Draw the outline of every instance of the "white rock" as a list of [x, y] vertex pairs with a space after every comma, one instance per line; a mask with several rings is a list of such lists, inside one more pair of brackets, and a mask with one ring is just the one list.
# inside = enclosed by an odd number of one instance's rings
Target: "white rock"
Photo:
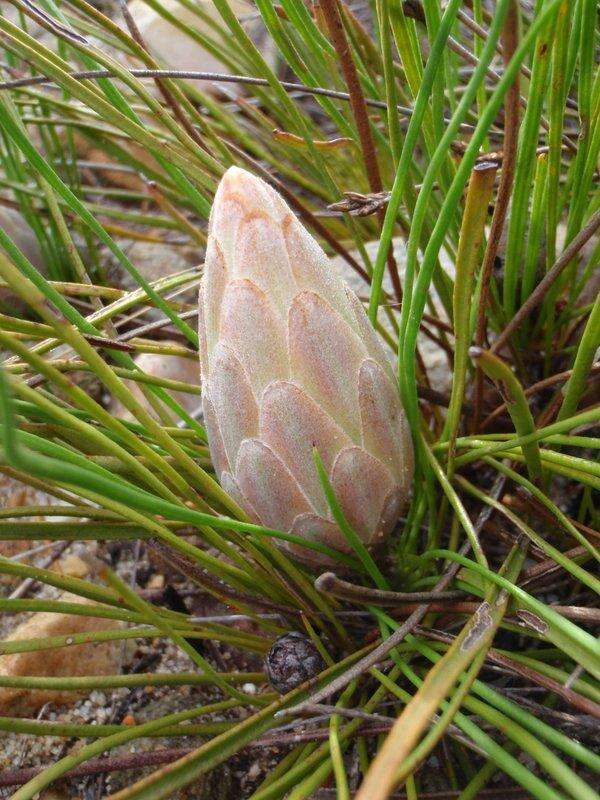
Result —
[[[112, 674], [120, 670], [121, 648], [117, 640], [99, 643], [82, 644], [30, 652], [16, 653], [0, 656], [0, 676], [30, 676], [63, 677]], [[116, 620], [68, 614], [59, 614], [47, 612], [38, 612], [16, 628], [8, 638], [9, 642], [114, 629], [122, 625]], [[1, 687], [0, 692], [0, 714], [15, 716], [30, 716], [48, 702], [71, 703], [80, 696], [80, 692], [65, 690], [31, 690], [24, 688]], [[66, 602], [88, 604], [92, 601], [65, 592], [59, 599]]]
[[[192, 246], [179, 246], [167, 241], [160, 243], [156, 242], [136, 241], [125, 249], [128, 257], [143, 277], [149, 282], [153, 282], [195, 267], [201, 262], [200, 249]], [[137, 282], [116, 263], [110, 267], [109, 278], [121, 287], [130, 290], [136, 290], [138, 286]], [[193, 294], [194, 306], [197, 301], [197, 288]], [[178, 295], [177, 299], [181, 301], [182, 297]]]

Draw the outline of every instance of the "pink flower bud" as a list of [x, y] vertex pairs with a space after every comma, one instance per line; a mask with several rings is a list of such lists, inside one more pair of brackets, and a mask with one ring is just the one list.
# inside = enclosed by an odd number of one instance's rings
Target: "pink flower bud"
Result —
[[[373, 544], [393, 529], [409, 494], [414, 467], [411, 439], [391, 367], [357, 297], [333, 274], [324, 252], [273, 189], [247, 171], [232, 167], [225, 174], [217, 190], [211, 216], [204, 275], [200, 292], [200, 331], [204, 418], [214, 466], [222, 485], [255, 522], [348, 552], [348, 543], [332, 517], [313, 461], [313, 448], [317, 448], [347, 520], [367, 546]], [[322, 565], [327, 559], [301, 546], [287, 545], [301, 560]]]

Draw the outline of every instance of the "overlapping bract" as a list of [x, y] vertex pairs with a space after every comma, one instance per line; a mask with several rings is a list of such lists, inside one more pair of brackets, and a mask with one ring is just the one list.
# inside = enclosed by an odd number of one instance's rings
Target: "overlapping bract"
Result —
[[[214, 466], [223, 486], [255, 522], [348, 551], [347, 541], [332, 518], [313, 460], [313, 448], [317, 447], [344, 515], [367, 546], [391, 531], [409, 494], [413, 468], [411, 439], [397, 393], [391, 368], [356, 296], [331, 272], [326, 255], [275, 191], [258, 178], [239, 168], [230, 168], [219, 185], [212, 210], [204, 275], [201, 288], [199, 321], [204, 418]], [[320, 561], [320, 555], [306, 548], [289, 546], [304, 561]]]

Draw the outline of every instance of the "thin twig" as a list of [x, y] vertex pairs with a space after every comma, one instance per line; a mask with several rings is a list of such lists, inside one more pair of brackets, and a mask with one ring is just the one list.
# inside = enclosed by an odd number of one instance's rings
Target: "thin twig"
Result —
[[[128, 71], [132, 77], [148, 79], [165, 78], [184, 80], [210, 81], [216, 83], [237, 83], [269, 87], [267, 79], [244, 75], [192, 70], [154, 69], [133, 68]], [[329, 97], [349, 102], [351, 96], [346, 92], [328, 89], [324, 87], [312, 87], [305, 84], [287, 81], [279, 81], [281, 87], [290, 92]], [[7, 90], [31, 87], [46, 84], [54, 85], [55, 81], [51, 77], [43, 75], [32, 77], [22, 77], [0, 83], [0, 90]], [[80, 80], [88, 80], [115, 77], [114, 71], [109, 69], [98, 69], [96, 70], [79, 70], [67, 73], [68, 77]], [[366, 97], [365, 102], [367, 106], [380, 109], [387, 109], [387, 104], [383, 101]], [[398, 112], [403, 116], [410, 117], [414, 111], [408, 106], [397, 105]], [[462, 129], [466, 132], [471, 132], [475, 129], [469, 125], [464, 125]]]
[[315, 588], [322, 592], [344, 600], [365, 603], [380, 606], [396, 606], [400, 603], [406, 603], [415, 602], [420, 603], [433, 601], [462, 599], [466, 595], [461, 591], [450, 591], [410, 592], [406, 593], [381, 590], [373, 588], [360, 586], [338, 578], [333, 572], [327, 572], [320, 575], [314, 582]]
[[[41, 570], [47, 568], [59, 558], [63, 553], [73, 542], [69, 541], [64, 541], [58, 543], [47, 557], [43, 561], [40, 565]], [[23, 598], [37, 582], [35, 578], [29, 577], [20, 583], [18, 587], [12, 591], [8, 598], [10, 600]]]
[[23, 4], [29, 13], [29, 16], [41, 25], [59, 37], [63, 37], [68, 41], [75, 42], [79, 44], [90, 45], [87, 39], [72, 29], [60, 23], [53, 17], [37, 5], [30, 0], [22, 0]]
[[[125, 332], [119, 336], [119, 342], [124, 342], [131, 339], [147, 337], [148, 334], [156, 332], [171, 325], [172, 321], [166, 317], [139, 327]], [[179, 318], [185, 320], [196, 318], [198, 315], [198, 310], [192, 310], [178, 314]], [[169, 331], [169, 336], [177, 334], [174, 332]]]
[[307, 705], [305, 709], [307, 713], [323, 714], [328, 715], [338, 715], [350, 719], [360, 719], [371, 722], [389, 724], [393, 723], [395, 719], [384, 715], [373, 713], [369, 713], [357, 708], [346, 708], [320, 703]]
[[136, 349], [132, 346], [127, 344], [122, 341], [103, 337], [85, 334], [84, 337], [86, 341], [96, 347], [104, 349], [130, 352]]
[[578, 664], [571, 673], [567, 679], [564, 684], [564, 689], [570, 689], [572, 685], [583, 673], [585, 671], [582, 665]]
[[[551, 558], [540, 561], [523, 573], [523, 580], [519, 582], [519, 588], [527, 588], [531, 583], [536, 582], [564, 569], [564, 567]], [[562, 553], [567, 558], [572, 559], [584, 556], [588, 551], [584, 546], [576, 546]], [[595, 614], [597, 609], [588, 609]]]
[[[565, 618], [579, 621], [594, 625], [600, 624], [600, 610], [583, 606], [570, 606], [560, 605], [549, 603], [548, 607]], [[447, 602], [441, 603], [437, 602], [430, 605], [430, 611], [442, 614], [474, 614], [482, 603], [462, 601], [464, 602]], [[404, 613], [412, 613], [417, 603], [402, 603], [392, 610], [395, 616]], [[579, 555], [585, 552], [584, 548], [577, 548]], [[508, 618], [509, 620], [518, 624], [518, 620]]]

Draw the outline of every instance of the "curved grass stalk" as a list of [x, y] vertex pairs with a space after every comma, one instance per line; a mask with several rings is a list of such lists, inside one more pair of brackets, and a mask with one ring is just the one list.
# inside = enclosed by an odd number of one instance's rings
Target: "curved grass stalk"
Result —
[[[468, 352], [472, 359], [494, 382], [506, 405], [516, 430], [518, 437], [527, 437], [535, 432], [535, 425], [526, 396], [518, 379], [510, 368], [499, 358], [490, 352], [479, 348], [474, 347]], [[523, 452], [531, 479], [534, 483], [540, 481], [542, 476], [542, 466], [539, 448], [536, 440], [522, 446]]]
[[[548, 473], [553, 473], [564, 476], [594, 489], [600, 489], [600, 478], [594, 474], [596, 467], [592, 462], [587, 461], [583, 461], [584, 469], [578, 468], [570, 463], [576, 461], [575, 457], [570, 457], [544, 450], [541, 450], [543, 468]], [[508, 451], [507, 455], [519, 462], [524, 461], [522, 451]], [[550, 457], [545, 457], [547, 452]], [[589, 469], [590, 464], [592, 468]]]
[[[4, 655], [28, 652], [34, 652], [69, 647], [80, 644], [119, 641], [142, 638], [154, 638], [158, 637], [173, 638], [177, 643], [181, 640], [194, 639], [207, 640], [214, 639], [264, 655], [267, 648], [267, 641], [259, 637], [236, 635], [234, 631], [215, 630], [211, 627], [203, 629], [185, 626], [175, 627], [172, 619], [162, 620], [160, 625], [143, 625], [127, 629], [111, 629], [49, 637], [41, 637], [27, 640], [3, 641], [0, 645], [0, 651]], [[214, 679], [212, 673], [208, 670], [202, 673]], [[164, 630], [168, 624], [169, 632]]]
[[0, 611], [10, 613], [33, 612], [45, 612], [111, 619], [137, 623], [144, 620], [140, 615], [122, 608], [49, 600], [42, 600], [0, 599]]
[[468, 186], [456, 259], [456, 273], [453, 296], [454, 356], [454, 366], [451, 395], [444, 427], [441, 438], [450, 442], [448, 453], [448, 477], [452, 478], [454, 446], [460, 423], [461, 411], [464, 400], [468, 362], [469, 346], [472, 337], [471, 314], [472, 302], [475, 286], [475, 269], [484, 235], [484, 227], [498, 165], [492, 162], [483, 162], [474, 167]]
[[[124, 727], [131, 731], [131, 726], [58, 723], [46, 722], [37, 722], [20, 718], [0, 717], [0, 731], [26, 735], [71, 738], [75, 737], [86, 738], [94, 737], [99, 741], [109, 736], [123, 732]], [[151, 738], [169, 736], [179, 736], [186, 737], [219, 735], [230, 728], [230, 722], [189, 723], [178, 725], [170, 725], [163, 727], [159, 727], [155, 733], [145, 734]], [[232, 701], [237, 705], [238, 701]]]
[[569, 469], [575, 470], [586, 475], [588, 479], [596, 486], [600, 477], [600, 465], [595, 461], [589, 459], [560, 452], [556, 450], [546, 448], [540, 451], [544, 460], [551, 465], [556, 464], [561, 465]]
[[[594, 450], [600, 449], [600, 438], [591, 436], [575, 435], [551, 434], [543, 438], [547, 445], [557, 445], [578, 448], [586, 448]], [[457, 448], [488, 446], [489, 443], [497, 442], [503, 442], [507, 443], [513, 441], [518, 438], [516, 434], [500, 432], [498, 433], [484, 434], [480, 434], [476, 436], [466, 436], [457, 438]], [[447, 449], [449, 443], [439, 442], [431, 446], [434, 452], [441, 450]]]

